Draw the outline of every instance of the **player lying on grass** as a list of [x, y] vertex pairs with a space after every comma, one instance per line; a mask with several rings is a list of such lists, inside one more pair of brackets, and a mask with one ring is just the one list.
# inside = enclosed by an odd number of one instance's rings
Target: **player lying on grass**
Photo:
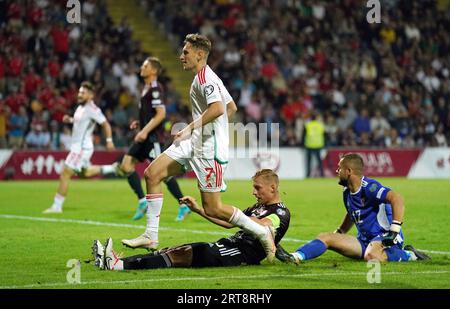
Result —
[[[93, 251], [95, 265], [101, 269], [112, 270], [143, 269], [174, 267], [214, 267], [225, 266], [256, 265], [266, 258], [266, 254], [259, 240], [242, 230], [227, 238], [222, 238], [213, 243], [200, 242], [162, 249], [149, 254], [139, 255], [123, 258], [119, 258], [113, 250], [112, 238], [108, 238], [104, 246], [98, 240], [94, 240]], [[253, 177], [253, 195], [257, 198], [257, 203], [242, 212], [257, 223], [267, 226], [272, 226], [275, 231], [275, 242], [278, 243], [285, 234], [288, 228], [290, 220], [290, 212], [280, 200], [278, 190], [279, 178], [272, 170], [265, 169], [256, 173]], [[235, 227], [228, 222], [207, 216], [203, 208], [199, 207], [194, 198], [187, 196], [182, 198], [182, 202], [186, 203], [192, 211], [214, 223], [226, 228]]]
[[199, 34], [187, 34], [180, 58], [184, 71], [190, 71], [194, 76], [190, 91], [190, 100], [192, 108], [192, 122], [175, 134], [173, 144], [157, 157], [147, 168], [144, 172], [147, 190], [147, 225], [144, 233], [134, 239], [123, 239], [122, 243], [131, 248], [157, 249], [159, 245], [159, 224], [161, 211], [164, 199], [161, 183], [168, 177], [182, 174], [189, 170], [193, 170], [196, 176], [200, 193], [202, 206], [208, 217], [214, 218], [240, 228], [254, 236], [260, 241], [265, 251], [269, 262], [274, 260], [276, 248], [273, 237], [273, 232], [269, 226], [262, 226], [249, 219], [239, 208], [223, 203], [221, 194], [226, 188], [224, 177], [229, 157], [229, 119], [237, 110], [236, 104], [222, 81], [207, 63], [208, 57], [212, 47], [211, 42], [207, 37]]
[[[276, 256], [281, 261], [298, 264], [302, 261], [315, 258], [323, 254], [328, 248], [347, 257], [357, 259], [387, 261], [406, 261], [431, 259], [430, 257], [408, 245], [403, 248], [403, 234], [401, 229], [404, 213], [404, 202], [402, 197], [387, 187], [383, 186], [375, 180], [363, 176], [363, 160], [358, 154], [347, 154], [340, 160], [336, 172], [339, 178], [339, 184], [344, 187], [343, 196], [344, 203], [347, 212], [341, 225], [336, 231], [319, 234], [317, 238], [299, 248], [293, 253], [288, 253], [278, 244]], [[358, 232], [357, 237], [346, 235], [354, 223]]]

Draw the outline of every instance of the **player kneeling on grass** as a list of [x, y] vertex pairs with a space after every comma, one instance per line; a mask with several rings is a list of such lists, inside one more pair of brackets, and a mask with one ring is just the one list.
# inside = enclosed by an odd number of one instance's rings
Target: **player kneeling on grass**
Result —
[[[390, 189], [383, 186], [375, 180], [363, 176], [363, 160], [358, 154], [348, 154], [343, 156], [339, 163], [336, 172], [339, 178], [339, 184], [344, 187], [343, 198], [347, 213], [340, 227], [333, 233], [322, 233], [315, 239], [299, 248], [293, 253], [289, 253], [278, 245], [276, 255], [279, 260], [286, 262], [298, 264], [302, 261], [312, 259], [322, 255], [328, 248], [347, 257], [357, 259], [387, 261], [403, 261], [426, 260], [431, 258], [409, 245], [403, 247], [403, 235], [401, 228], [404, 212], [404, 202], [401, 196]], [[357, 238], [346, 234], [355, 223], [358, 233]]]
[[[214, 267], [225, 266], [256, 265], [266, 258], [266, 253], [259, 240], [250, 234], [241, 230], [231, 237], [219, 239], [216, 243], [197, 242], [163, 249], [147, 254], [123, 258], [119, 258], [113, 250], [112, 238], [108, 238], [104, 246], [98, 240], [94, 240], [93, 251], [95, 265], [101, 269], [114, 270], [163, 268], [170, 267]], [[253, 177], [253, 195], [257, 198], [257, 203], [243, 211], [245, 215], [260, 224], [273, 227], [275, 231], [275, 243], [278, 243], [285, 234], [289, 226], [290, 218], [290, 212], [280, 200], [278, 189], [278, 176], [271, 170], [265, 169], [256, 173]], [[181, 198], [182, 202], [187, 204], [191, 210], [212, 222], [226, 228], [233, 228], [232, 224], [206, 215], [204, 209], [199, 206], [194, 198], [188, 196]]]

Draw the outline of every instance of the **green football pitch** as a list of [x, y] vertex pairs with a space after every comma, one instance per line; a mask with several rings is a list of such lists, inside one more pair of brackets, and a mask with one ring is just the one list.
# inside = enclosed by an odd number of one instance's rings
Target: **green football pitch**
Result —
[[[124, 238], [133, 238], [144, 232], [145, 218], [137, 222], [131, 220], [136, 204], [134, 195], [125, 180], [76, 180], [71, 183], [63, 214], [43, 215], [42, 211], [51, 205], [57, 185], [56, 181], [10, 182], [0, 182], [0, 288], [126, 288], [189, 289], [193, 288], [236, 289], [246, 288], [255, 289], [273, 288], [277, 289], [356, 288], [376, 289], [385, 288], [450, 288], [450, 181], [428, 180], [411, 180], [392, 178], [381, 180], [383, 184], [402, 194], [406, 202], [404, 225], [405, 244], [412, 244], [419, 249], [426, 250], [432, 257], [432, 261], [381, 264], [379, 277], [374, 276], [375, 267], [364, 262], [351, 260], [329, 251], [320, 257], [297, 266], [283, 264], [278, 261], [271, 265], [263, 261], [261, 265], [221, 268], [189, 269], [164, 269], [120, 272], [102, 271], [95, 268], [91, 260], [91, 246], [94, 239], [104, 240], [108, 237], [114, 238], [115, 250], [126, 256], [147, 252], [121, 247], [120, 240]], [[290, 227], [282, 242], [285, 248], [292, 251], [321, 232], [334, 230], [340, 223], [344, 215], [341, 188], [334, 179], [312, 179], [301, 181], [282, 180], [280, 188], [281, 197], [291, 212]], [[160, 225], [160, 247], [200, 241], [210, 242], [237, 231], [223, 229], [194, 214], [189, 215], [184, 222], [174, 222], [177, 210], [176, 201], [166, 192]], [[228, 181], [228, 192], [223, 194], [223, 201], [243, 209], [254, 203], [250, 181]], [[67, 281], [75, 269], [66, 266], [72, 258], [80, 261], [80, 284], [72, 284]], [[181, 179], [180, 184], [184, 194], [200, 198], [194, 180]], [[349, 233], [355, 235], [354, 227]]]

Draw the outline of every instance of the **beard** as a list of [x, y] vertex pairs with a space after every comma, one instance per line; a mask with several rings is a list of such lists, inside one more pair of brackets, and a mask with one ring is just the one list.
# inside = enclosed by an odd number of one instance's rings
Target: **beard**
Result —
[[339, 184], [345, 187], [349, 186], [348, 185], [348, 179], [341, 179], [340, 177], [339, 182]]
[[78, 103], [81, 104], [85, 104], [87, 100], [86, 100], [82, 98], [78, 97], [77, 100]]

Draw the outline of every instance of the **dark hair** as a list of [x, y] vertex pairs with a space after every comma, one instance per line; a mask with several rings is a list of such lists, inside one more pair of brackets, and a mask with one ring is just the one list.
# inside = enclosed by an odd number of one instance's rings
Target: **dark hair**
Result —
[[95, 89], [94, 88], [93, 84], [91, 82], [87, 81], [83, 81], [81, 84], [81, 87], [88, 89], [90, 92], [94, 92]]
[[190, 43], [194, 48], [200, 49], [204, 51], [205, 51], [208, 55], [211, 50], [211, 41], [205, 36], [197, 33], [195, 34], [188, 34], [185, 39], [184, 41], [185, 45], [186, 43]]
[[342, 162], [348, 166], [349, 167], [350, 167], [361, 175], [363, 174], [364, 167], [364, 163], [362, 158], [359, 154], [353, 153], [348, 153], [350, 154], [346, 154], [342, 157], [343, 161]]
[[159, 58], [150, 56], [146, 58], [146, 61], [150, 62], [153, 68], [155, 68], [157, 71], [157, 75], [159, 75], [161, 73], [162, 69], [161, 60], [160, 62]]

